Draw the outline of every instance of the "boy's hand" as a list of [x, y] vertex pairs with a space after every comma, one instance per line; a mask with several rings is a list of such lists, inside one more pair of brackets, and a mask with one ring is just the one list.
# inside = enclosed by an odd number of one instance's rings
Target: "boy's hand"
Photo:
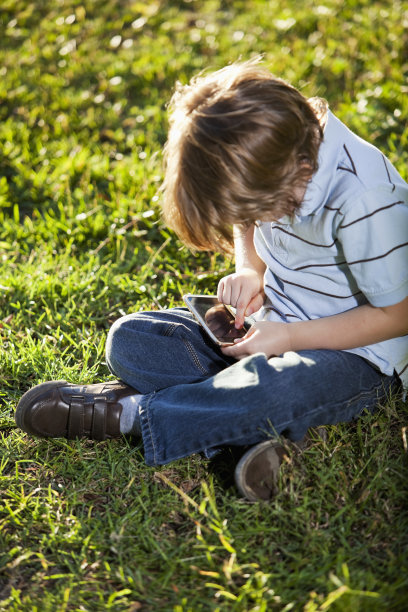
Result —
[[243, 339], [235, 340], [235, 345], [222, 347], [223, 354], [240, 359], [258, 352], [264, 353], [268, 358], [274, 355], [279, 355], [287, 351], [296, 351], [312, 349], [346, 350], [354, 348], [366, 346], [408, 334], [408, 297], [393, 306], [375, 307], [368, 303], [338, 314], [322, 318], [288, 323], [260, 321], [253, 325]]
[[240, 271], [222, 278], [218, 284], [217, 295], [219, 301], [225, 304], [233, 306], [236, 310], [235, 326], [238, 330], [243, 327], [245, 317], [259, 310], [263, 304], [265, 297], [263, 289], [263, 275], [250, 268], [242, 268]]
[[256, 353], [264, 353], [267, 358], [281, 354], [292, 349], [289, 331], [289, 324], [285, 323], [265, 321], [260, 321], [253, 324], [247, 333], [244, 338], [234, 340], [234, 345], [230, 346], [222, 346], [221, 349], [224, 354], [239, 360]]

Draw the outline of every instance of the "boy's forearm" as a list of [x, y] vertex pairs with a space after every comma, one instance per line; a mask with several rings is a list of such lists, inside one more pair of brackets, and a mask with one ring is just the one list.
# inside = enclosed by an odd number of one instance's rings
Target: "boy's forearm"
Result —
[[254, 270], [260, 275], [264, 273], [265, 269], [265, 263], [261, 260], [256, 252], [253, 241], [254, 231], [254, 226], [252, 223], [245, 232], [239, 226], [234, 226], [235, 265], [237, 272], [244, 268], [250, 268]]
[[291, 350], [322, 349], [345, 350], [365, 346], [408, 334], [408, 298], [398, 304], [383, 308], [374, 307], [368, 304], [353, 309], [333, 316], [308, 321], [304, 321], [288, 324], [287, 328]]

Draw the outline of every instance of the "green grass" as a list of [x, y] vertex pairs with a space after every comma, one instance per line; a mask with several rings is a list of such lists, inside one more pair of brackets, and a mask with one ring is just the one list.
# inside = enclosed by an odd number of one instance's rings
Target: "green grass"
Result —
[[322, 95], [351, 128], [384, 150], [406, 180], [408, 173], [407, 6], [398, 1], [359, 1], [231, 0], [151, 1], [3, 0], [0, 18], [0, 607], [9, 611], [101, 610], [194, 612], [201, 610], [405, 611], [408, 594], [407, 438], [407, 404], [392, 398], [373, 416], [366, 415], [357, 424], [327, 427], [327, 441], [318, 439], [301, 455], [292, 453], [282, 470], [277, 498], [270, 504], [252, 504], [238, 498], [232, 482], [233, 454], [228, 450], [211, 462], [197, 455], [160, 468], [145, 467], [142, 447], [133, 441], [84, 442], [30, 439], [14, 426], [13, 412], [20, 395], [33, 385], [53, 377], [88, 383], [105, 379], [104, 344], [109, 325], [125, 312], [178, 305], [184, 292], [214, 292], [218, 279], [233, 269], [233, 262], [220, 255], [190, 254], [161, 223], [157, 193], [162, 177], [161, 150], [166, 134], [166, 104], [177, 79], [185, 82], [198, 71], [264, 52], [266, 65], [309, 95]]

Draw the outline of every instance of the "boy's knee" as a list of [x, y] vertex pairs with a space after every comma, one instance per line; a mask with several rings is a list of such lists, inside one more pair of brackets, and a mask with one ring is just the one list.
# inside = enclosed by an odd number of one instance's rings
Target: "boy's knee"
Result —
[[127, 323], [129, 319], [129, 315], [125, 315], [114, 322], [109, 331], [107, 336], [105, 354], [107, 364], [111, 371], [115, 373], [117, 364], [120, 360], [120, 355], [123, 354], [124, 348], [128, 334], [126, 330]]
[[139, 352], [143, 352], [146, 334], [150, 335], [152, 331], [151, 326], [150, 313], [141, 313], [132, 313], [121, 317], [113, 323], [107, 335], [105, 355], [108, 367], [115, 375], [119, 375], [121, 369], [121, 365], [129, 361], [133, 361]]

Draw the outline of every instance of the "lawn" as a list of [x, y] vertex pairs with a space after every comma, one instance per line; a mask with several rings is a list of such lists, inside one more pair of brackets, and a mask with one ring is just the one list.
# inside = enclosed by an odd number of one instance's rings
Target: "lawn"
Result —
[[101, 442], [31, 439], [16, 428], [13, 416], [19, 396], [34, 384], [53, 378], [85, 383], [110, 378], [104, 359], [105, 334], [113, 321], [130, 311], [180, 306], [183, 292], [214, 292], [220, 278], [233, 270], [233, 261], [220, 254], [190, 253], [163, 224], [160, 217], [161, 150], [166, 138], [166, 104], [177, 80], [184, 82], [202, 69], [212, 69], [262, 53], [266, 66], [301, 89], [305, 95], [321, 95], [348, 126], [383, 150], [406, 180], [408, 175], [408, 35], [408, 6], [401, 1], [349, 0], [244, 0], [84, 0], [2, 0], [0, 21], [0, 609], [15, 612], [80, 610], [151, 611], [353, 611], [406, 612], [408, 597], [407, 403], [392, 397], [373, 415], [365, 415], [358, 423], [327, 428], [327, 440], [318, 439], [302, 454], [291, 451], [281, 473], [278, 496], [270, 503], [251, 503], [239, 498], [231, 480], [235, 454], [228, 448], [212, 462], [198, 455], [158, 468], [145, 467], [142, 446], [130, 439]]

